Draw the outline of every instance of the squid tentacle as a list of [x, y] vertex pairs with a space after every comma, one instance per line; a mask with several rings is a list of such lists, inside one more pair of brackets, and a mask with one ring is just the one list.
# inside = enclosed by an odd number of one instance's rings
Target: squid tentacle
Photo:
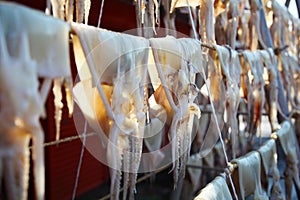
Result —
[[45, 191], [45, 180], [44, 176], [45, 172], [44, 157], [44, 145], [43, 147], [44, 139], [44, 135], [41, 127], [39, 126], [35, 128], [36, 129], [32, 132], [33, 136], [33, 148], [32, 146], [33, 162], [34, 166], [33, 171], [35, 179], [35, 185], [37, 197], [38, 200], [44, 199]]
[[127, 192], [129, 185], [128, 186], [129, 182], [130, 165], [131, 161], [130, 163], [130, 154], [128, 150], [129, 149], [124, 149], [123, 158], [123, 169], [124, 171], [123, 180], [124, 178], [123, 183], [123, 189], [124, 187], [123, 196], [123, 200], [126, 200], [127, 198]]
[[60, 136], [60, 125], [62, 117], [62, 110], [63, 106], [62, 99], [62, 93], [61, 89], [63, 82], [63, 78], [57, 78], [55, 79], [54, 80], [53, 92], [54, 94], [55, 114], [55, 118], [56, 134], [56, 140], [59, 140]]
[[110, 158], [111, 176], [111, 188], [110, 188], [112, 196], [112, 199], [118, 199], [119, 197], [119, 191], [121, 176], [121, 170], [120, 172], [121, 167], [122, 151], [121, 153], [119, 149], [117, 149], [117, 153], [115, 148], [119, 147], [118, 146], [117, 144], [118, 140], [118, 128], [116, 124], [113, 124], [111, 129], [110, 132], [109, 136], [110, 142], [109, 140], [108, 145], [107, 150], [108, 148], [107, 155], [108, 153], [107, 157]]

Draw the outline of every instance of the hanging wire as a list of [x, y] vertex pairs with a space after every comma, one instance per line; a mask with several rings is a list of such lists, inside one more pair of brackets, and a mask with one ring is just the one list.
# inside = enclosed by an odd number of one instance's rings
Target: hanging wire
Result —
[[85, 121], [83, 134], [82, 147], [80, 157], [78, 165], [77, 172], [76, 176], [75, 183], [72, 196], [72, 200], [74, 200], [76, 196], [76, 192], [78, 184], [80, 173], [80, 171], [82, 163], [85, 147], [86, 139], [87, 122], [86, 119]]
[[[44, 145], [42, 146], [47, 147], [57, 145], [62, 143], [71, 142], [78, 139], [85, 137], [88, 137], [97, 135], [97, 133], [93, 132], [86, 134], [85, 136], [81, 135], [72, 136], [61, 139], [56, 141], [57, 140], [53, 141], [44, 143]], [[28, 148], [30, 149], [33, 147], [31, 146]]]
[[100, 12], [98, 20], [98, 24], [97, 27], [100, 28], [101, 21], [102, 17], [104, 4], [104, 0], [102, 0], [101, 3]]
[[189, 0], [186, 0], [186, 2], [188, 6], [188, 10], [191, 23], [194, 36], [196, 40], [200, 40], [198, 38], [198, 36], [195, 25], [192, 14], [189, 2]]

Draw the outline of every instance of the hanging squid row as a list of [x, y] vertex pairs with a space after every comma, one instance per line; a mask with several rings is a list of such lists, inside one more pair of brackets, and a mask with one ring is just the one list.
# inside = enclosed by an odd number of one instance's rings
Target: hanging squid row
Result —
[[[208, 157], [220, 139], [217, 132], [219, 127], [227, 142], [226, 147], [233, 159], [242, 154], [239, 126], [237, 118], [238, 111], [244, 107], [249, 115], [245, 119], [248, 125], [243, 131], [250, 135], [248, 139], [251, 146], [260, 127], [263, 110], [267, 110], [272, 130], [277, 130], [279, 126], [277, 121], [278, 103], [278, 76], [283, 80], [288, 101], [292, 110], [299, 110], [299, 68], [294, 44], [286, 50], [281, 48], [289, 44], [293, 38], [297, 38], [298, 22], [276, 11], [277, 4], [273, 2], [274, 21], [270, 31], [279, 49], [279, 53], [265, 47], [258, 22], [261, 6], [257, 1], [230, 1], [226, 2], [214, 1], [201, 1], [200, 6], [198, 1], [164, 1], [164, 5], [170, 12], [166, 19], [170, 27], [174, 25], [174, 12], [174, 8], [192, 6], [194, 15], [199, 17], [199, 31], [201, 40], [212, 44], [211, 48], [203, 48], [201, 42], [191, 39], [177, 39], [171, 36], [147, 39], [113, 32], [72, 22], [72, 37], [78, 74], [80, 79], [73, 91], [77, 96], [78, 104], [90, 125], [94, 130], [102, 133], [103, 145], [106, 150], [106, 159], [110, 170], [112, 199], [119, 199], [121, 184], [124, 188], [123, 199], [134, 199], [135, 184], [143, 162], [144, 143], [148, 151], [157, 151], [157, 154], [150, 154], [150, 160], [146, 162], [153, 172], [166, 158], [171, 163], [174, 176], [174, 187], [185, 177], [186, 163], [197, 162], [189, 156], [191, 151], [200, 152], [196, 159], [203, 156], [212, 167], [213, 163]], [[44, 104], [53, 80], [53, 86], [57, 140], [59, 138], [62, 103], [62, 86], [65, 86], [69, 114], [72, 115], [72, 82], [69, 64], [68, 44], [70, 25], [58, 20], [24, 8], [16, 9], [13, 4], [3, 3], [0, 7], [0, 23], [1, 88], [0, 109], [3, 122], [1, 124], [0, 185], [4, 179], [4, 186], [1, 195], [10, 199], [26, 199], [28, 184], [29, 160], [29, 142], [32, 138], [32, 148], [35, 184], [38, 199], [44, 199], [44, 162], [43, 151], [44, 134], [39, 122], [40, 117], [45, 116]], [[136, 1], [139, 16], [137, 20], [141, 27], [154, 29], [159, 17], [158, 10], [159, 4], [155, 1]], [[54, 16], [63, 20], [72, 21], [73, 1], [51, 1]], [[88, 22], [89, 1], [77, 1], [77, 22]], [[76, 89], [82, 86], [90, 94], [88, 104], [82, 103]], [[256, 50], [260, 44], [265, 50], [236, 52], [236, 48], [248, 48]], [[200, 110], [216, 111], [216, 119]], [[291, 160], [288, 170], [296, 174], [295, 165]], [[161, 148], [170, 144], [170, 154], [165, 154]], [[288, 33], [280, 31], [287, 24], [292, 27]], [[16, 81], [11, 77], [16, 74], [25, 74]], [[143, 36], [151, 37], [150, 33], [145, 28]], [[214, 150], [220, 153], [220, 158], [226, 157], [221, 150]], [[232, 47], [216, 45], [215, 39], [219, 44], [228, 44]], [[214, 17], [220, 26], [213, 26]], [[91, 108], [92, 115], [86, 110], [85, 106]], [[40, 86], [39, 78], [45, 79]], [[280, 74], [276, 71], [279, 62]], [[278, 23], [276, 17], [281, 20], [283, 24]], [[199, 184], [194, 180], [194, 188]]]
[[[240, 54], [226, 46], [213, 45], [214, 50], [203, 51], [200, 43], [192, 39], [176, 39], [170, 36], [159, 38], [146, 39], [117, 33], [82, 25], [73, 24], [72, 26], [76, 34], [73, 41], [77, 66], [81, 81], [88, 80], [92, 82], [91, 88], [97, 88], [98, 92], [96, 119], [108, 139], [107, 150], [107, 157], [111, 171], [112, 184], [111, 191], [113, 198], [118, 198], [121, 181], [123, 176], [123, 186], [130, 189], [129, 196], [133, 198], [136, 174], [142, 161], [143, 143], [150, 150], [159, 150], [164, 143], [169, 143], [171, 147], [171, 160], [175, 186], [185, 175], [185, 166], [188, 161], [194, 139], [200, 140], [196, 151], [200, 151], [202, 157], [207, 156], [220, 138], [216, 134], [216, 127], [220, 126], [224, 137], [229, 141], [227, 150], [230, 154], [230, 158], [234, 158], [248, 151], [240, 148], [241, 144], [240, 133], [237, 117], [241, 102], [245, 105], [248, 114], [246, 118], [247, 126], [243, 131], [250, 135], [248, 142], [252, 147], [256, 136], [256, 132], [260, 130], [262, 114], [265, 109], [269, 113], [271, 126], [274, 130], [279, 128], [277, 120], [277, 75], [274, 70], [276, 66], [276, 58], [274, 53], [271, 49], [252, 52], [247, 50]], [[217, 117], [217, 122], [201, 113], [201, 109], [210, 109], [209, 97], [211, 98]], [[151, 157], [151, 165], [155, 167], [167, 156], [161, 151], [160, 154]], [[148, 74], [152, 89], [152, 93], [144, 89]], [[163, 141], [163, 134], [167, 134], [167, 141]], [[266, 93], [265, 87], [274, 88]], [[126, 191], [123, 195], [123, 199], [127, 197]], [[154, 136], [148, 139], [147, 135]], [[208, 91], [204, 88], [206, 84]], [[82, 64], [87, 61], [87, 65]], [[205, 131], [201, 129], [207, 127]]]
[[[260, 131], [260, 126], [263, 110], [267, 109], [272, 130], [277, 130], [279, 126], [277, 120], [277, 109], [281, 112], [278, 103], [278, 75], [276, 71], [277, 61], [275, 53], [264, 44], [259, 22], [262, 6], [258, 1], [233, 1], [221, 2], [205, 1], [201, 2], [187, 1], [162, 1], [166, 12], [164, 22], [167, 29], [167, 34], [176, 36], [175, 27], [175, 18], [174, 9], [185, 7], [189, 4], [192, 8], [194, 21], [198, 15], [199, 33], [201, 40], [212, 43], [228, 44], [231, 48], [215, 45], [216, 52], [209, 50], [204, 60], [199, 62], [194, 72], [190, 63], [189, 48], [185, 48], [183, 42], [170, 37], [159, 39], [150, 39], [149, 43], [151, 47], [156, 70], [149, 69], [150, 80], [155, 82], [152, 105], [147, 100], [151, 94], [145, 93], [139, 98], [146, 99], [144, 112], [152, 111], [151, 121], [147, 121], [140, 130], [146, 135], [153, 130], [160, 132], [156, 137], [139, 140], [132, 140], [125, 137], [111, 124], [116, 124], [117, 119], [108, 117], [103, 118], [99, 117], [98, 120], [108, 136], [115, 144], [119, 144], [122, 149], [115, 152], [113, 147], [108, 148], [108, 159], [114, 164], [111, 171], [112, 182], [111, 189], [114, 198], [118, 198], [120, 183], [123, 174], [123, 185], [125, 189], [130, 188], [130, 198], [133, 198], [134, 186], [138, 166], [141, 159], [141, 146], [143, 142], [149, 150], [159, 150], [163, 142], [162, 135], [167, 132], [172, 148], [172, 158], [175, 186], [185, 174], [185, 165], [188, 161], [191, 146], [195, 120], [192, 115], [200, 115], [200, 105], [196, 103], [200, 96], [199, 90], [203, 84], [198, 85], [196, 75], [200, 73], [199, 67], [204, 68], [208, 76], [209, 89], [212, 95], [214, 105], [217, 109], [218, 125], [212, 123], [212, 119], [202, 114], [199, 122], [207, 126], [207, 131], [202, 131], [201, 136], [197, 136], [202, 146], [201, 150], [207, 150], [212, 148], [218, 139], [214, 132], [213, 126], [220, 126], [225, 125], [230, 128], [224, 130], [225, 136], [230, 141], [232, 158], [242, 154], [238, 122], [236, 118], [241, 101], [246, 104], [248, 116], [246, 117], [247, 125], [245, 132], [250, 135], [249, 142], [252, 147], [256, 132]], [[139, 29], [139, 35], [148, 38], [153, 36], [152, 29], [155, 34], [155, 24], [159, 22], [158, 3], [154, 1], [136, 1], [137, 21]], [[116, 94], [127, 93], [118, 83], [123, 81], [102, 80], [101, 87], [108, 87], [110, 92], [106, 91], [106, 96], [100, 95], [101, 101], [104, 96], [109, 102], [100, 104], [106, 108], [110, 107], [122, 109], [125, 101], [121, 104], [121, 97], [117, 98], [120, 103], [116, 104]], [[297, 101], [297, 86], [285, 75], [286, 85], [293, 89], [286, 89], [291, 105], [296, 106], [292, 102]], [[246, 51], [238, 55], [233, 49], [246, 49], [257, 50], [260, 44], [265, 50], [254, 52]], [[118, 80], [122, 77], [128, 77], [117, 67], [112, 78]], [[154, 166], [165, 157], [161, 154], [153, 157], [152, 164]], [[282, 67], [282, 76], [290, 72], [288, 63]], [[132, 164], [132, 158], [129, 152], [136, 152], [137, 165]], [[109, 119], [113, 121], [108, 126], [103, 119]], [[162, 115], [166, 120], [166, 125], [162, 124], [161, 116], [157, 115]], [[92, 48], [87, 46], [85, 50], [86, 55]], [[153, 113], [154, 109], [154, 104], [159, 113]], [[288, 39], [295, 38], [295, 34], [290, 35]], [[123, 199], [127, 198], [127, 191], [123, 195]], [[185, 59], [177, 59], [179, 54]], [[111, 113], [119, 113], [114, 108]], [[212, 23], [216, 17], [216, 26]], [[89, 40], [86, 32], [85, 41]], [[93, 69], [90, 76], [95, 76]], [[281, 41], [279, 47], [285, 44]], [[150, 72], [155, 71], [155, 76]], [[127, 173], [128, 168], [132, 173]], [[294, 61], [293, 66], [297, 66]], [[132, 88], [129, 83], [128, 88]], [[198, 55], [198, 59], [202, 56]]]
[[[263, 41], [263, 36], [261, 33], [259, 21], [260, 17], [260, 11], [262, 7], [259, 1], [252, 1], [244, 0], [240, 1], [234, 0], [226, 1], [214, 0], [216, 1], [207, 0], [203, 1], [195, 0], [165, 0], [161, 2], [165, 12], [164, 21], [166, 35], [171, 35], [176, 37], [175, 17], [175, 11], [176, 9], [185, 14], [189, 13], [186, 8], [190, 7], [192, 16], [190, 23], [195, 25], [195, 28], [198, 28], [197, 34], [199, 34], [201, 41], [209, 43], [215, 43], [223, 45], [226, 44], [230, 45], [234, 49], [245, 49], [249, 48], [252, 50], [258, 49], [258, 44], [259, 44], [266, 48], [266, 46]], [[152, 9], [151, 5], [152, 1], [148, 2], [141, 1], [137, 1], [136, 7], [137, 15], [144, 15]], [[154, 3], [156, 11], [154, 15], [149, 15], [151, 21], [155, 21], [158, 23], [159, 14], [156, 9], [161, 5]], [[145, 22], [144, 27], [153, 27], [153, 28], [155, 34], [155, 22], [148, 25]], [[139, 25], [136, 27], [141, 27], [142, 21], [140, 16], [137, 21]], [[192, 31], [190, 36], [196, 37]], [[151, 35], [154, 33], [147, 33]]]
[[[190, 6], [192, 17], [188, 20], [198, 28], [197, 33], [202, 42], [215, 43], [222, 45], [228, 44], [232, 49], [249, 49], [254, 51], [260, 48], [267, 50], [267, 46], [264, 39], [269, 36], [262, 29], [259, 16], [265, 13], [268, 27], [270, 30], [271, 36], [274, 43], [274, 49], [281, 49], [287, 46], [292, 54], [299, 57], [298, 53], [300, 23], [298, 19], [290, 14], [285, 7], [280, 6], [278, 2], [274, 0], [269, 0], [261, 2], [256, 0], [247, 1], [249, 0], [236, 1], [238, 0], [222, 1], [218, 0], [212, 1], [186, 0], [165, 0], [160, 3], [165, 12], [163, 20], [166, 34], [176, 37], [175, 14], [176, 9], [184, 14], [188, 14], [188, 6]], [[156, 33], [155, 25], [159, 25], [159, 17], [160, 15], [158, 11], [160, 4], [155, 1], [136, 1], [137, 23], [137, 27], [142, 27], [149, 31], [144, 34], [140, 32], [139, 36], [144, 36], [148, 38], [152, 36], [151, 29]], [[155, 22], [148, 25], [143, 19], [148, 15], [148, 21]], [[191, 32], [193, 37], [194, 32]]]

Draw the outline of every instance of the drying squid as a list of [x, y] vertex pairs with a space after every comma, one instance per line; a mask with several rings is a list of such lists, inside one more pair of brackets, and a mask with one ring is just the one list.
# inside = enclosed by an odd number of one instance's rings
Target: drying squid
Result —
[[[224, 113], [226, 104], [224, 100], [225, 98], [225, 86], [222, 80], [222, 72], [219, 60], [217, 58], [217, 52], [213, 50], [209, 49], [208, 54], [208, 61], [207, 59], [208, 71], [206, 76], [205, 72], [200, 73], [205, 83], [205, 84], [201, 89], [201, 93], [208, 97], [211, 104], [205, 107], [210, 111], [215, 112], [216, 118], [212, 115], [208, 116], [209, 124], [206, 132], [204, 136], [202, 145], [200, 151], [202, 156], [206, 156], [212, 150], [214, 146], [217, 142], [219, 138], [219, 131], [221, 131], [224, 126]], [[206, 117], [205, 121], [208, 119]], [[205, 89], [202, 88], [205, 87]]]
[[[56, 134], [56, 140], [59, 140], [60, 136], [60, 125], [62, 117], [62, 110], [63, 106], [62, 99], [62, 92], [61, 90], [65, 80], [66, 80], [65, 84], [66, 98], [67, 104], [69, 111], [69, 116], [71, 116], [73, 112], [72, 96], [70, 92], [73, 85], [72, 80], [73, 79], [69, 76], [67, 77], [63, 77], [55, 78], [53, 82], [53, 89], [52, 89], [54, 96], [55, 116], [54, 115], [55, 120]], [[67, 17], [67, 21], [73, 20], [73, 1], [69, 0], [71, 1], [64, 2], [64, 0], [60, 1], [55, 0], [51, 0], [52, 4], [54, 12], [53, 11], [53, 16], [59, 18], [63, 20]], [[64, 7], [67, 6], [69, 7]]]
[[240, 9], [241, 16], [240, 14], [238, 37], [239, 35], [238, 46], [239, 48], [245, 49], [249, 48], [249, 43], [250, 38], [249, 33], [249, 23], [251, 16], [249, 1], [248, 0], [244, 0], [239, 4], [241, 5]]
[[282, 41], [281, 38], [281, 29], [283, 29], [282, 21], [282, 17], [281, 10], [279, 4], [275, 1], [271, 1], [272, 3], [273, 18], [273, 22], [270, 28], [270, 31], [273, 41], [275, 47], [283, 47]]
[[231, 1], [224, 2], [220, 1], [215, 1], [214, 4], [215, 13], [214, 13], [216, 17], [215, 28], [215, 32], [217, 44], [221, 45], [224, 44], [228, 44], [230, 45], [232, 49], [234, 49], [238, 46], [239, 47], [236, 43], [237, 33], [238, 29], [239, 21], [242, 16], [239, 7], [243, 6], [243, 4], [242, 3], [235, 0], [231, 0]]
[[[33, 143], [33, 159], [34, 169], [33, 171], [35, 180], [36, 194], [37, 199], [44, 199], [44, 186], [45, 182], [44, 175], [44, 151], [43, 146], [44, 138], [43, 131], [39, 122], [40, 115], [43, 115], [43, 106], [41, 103], [41, 99], [38, 88], [38, 83], [37, 66], [35, 61], [31, 59], [27, 35], [25, 30], [15, 38], [19, 43], [19, 48], [16, 55], [9, 54], [8, 49], [11, 43], [5, 41], [3, 32], [0, 33], [0, 41], [1, 45], [0, 50], [1, 63], [0, 67], [1, 85], [0, 89], [1, 119], [1, 170], [0, 178], [5, 180], [4, 188], [6, 189], [6, 198], [11, 199], [27, 199], [27, 194], [29, 175], [29, 141], [32, 137]], [[15, 78], [17, 74], [22, 76]]]
[[[91, 120], [99, 122], [102, 128], [109, 139], [107, 144], [107, 159], [108, 163], [111, 168], [111, 189], [112, 199], [119, 199], [120, 184], [123, 174], [124, 188], [123, 199], [127, 199], [127, 190], [129, 187], [129, 199], [132, 199], [135, 191], [135, 184], [141, 159], [144, 130], [145, 125], [144, 100], [144, 86], [146, 78], [146, 65], [148, 54], [148, 41], [143, 38], [122, 34], [112, 32], [84, 25], [73, 24], [73, 28], [78, 37], [73, 37], [73, 43], [75, 47], [75, 58], [80, 78], [84, 80], [92, 79], [99, 93], [97, 103], [96, 110], [97, 116]], [[82, 65], [86, 60], [88, 65]]]
[[[73, 20], [74, 4], [74, 0], [49, 0], [51, 3], [53, 12], [53, 16], [63, 20], [65, 20], [69, 22], [72, 22]], [[47, 9], [50, 10], [50, 6], [49, 4]], [[78, 1], [79, 0], [76, 0], [76, 4]], [[82, 10], [81, 12], [83, 12]]]
[[56, 129], [56, 140], [59, 140], [60, 136], [60, 124], [62, 117], [62, 113], [63, 103], [61, 102], [62, 100], [62, 95], [61, 91], [62, 83], [62, 78], [58, 78], [54, 80], [53, 85], [54, 102], [55, 108], [55, 116], [54, 116], [56, 124], [55, 123]]
[[138, 36], [142, 36], [143, 34], [142, 29], [142, 25], [144, 22], [145, 6], [145, 2], [142, 0], [138, 0], [134, 3], [136, 3], [135, 8], [136, 17], [137, 27], [137, 34]]
[[[170, 123], [169, 137], [172, 147], [172, 158], [174, 174], [174, 186], [176, 187], [179, 177], [183, 179], [185, 175], [185, 167], [189, 153], [192, 139], [193, 116], [197, 114], [200, 118], [200, 111], [198, 106], [193, 102], [197, 95], [198, 90], [193, 83], [195, 79], [195, 72], [199, 71], [201, 66], [198, 55], [201, 54], [201, 46], [192, 40], [184, 39], [177, 40], [171, 36], [164, 38], [150, 39], [150, 44], [152, 48], [154, 59], [161, 84], [154, 93], [157, 103], [162, 105], [167, 112], [167, 122]], [[189, 48], [189, 46], [194, 46], [195, 48]]]
[[159, 13], [160, 4], [161, 3], [156, 0], [152, 0], [148, 1], [142, 0], [135, 0], [135, 7], [137, 23], [138, 32], [138, 36], [145, 36], [143, 37], [149, 38], [153, 37], [153, 33], [156, 33], [156, 30], [155, 25], [160, 23], [160, 11]]
[[[198, 119], [200, 116], [200, 111], [197, 105], [193, 105], [193, 103], [188, 102], [193, 102], [196, 96], [197, 92], [193, 86], [188, 84], [187, 74], [182, 74], [186, 71], [179, 71], [178, 73], [179, 79], [179, 83], [188, 88], [178, 88], [178, 92], [180, 96], [182, 96], [179, 100], [179, 104], [181, 108], [182, 115], [178, 124], [172, 123], [170, 128], [172, 140], [176, 140], [178, 147], [178, 152], [175, 151], [176, 158], [179, 157], [179, 159], [176, 163], [174, 174], [175, 184], [177, 183], [179, 177], [185, 177], [185, 167], [190, 150], [191, 143], [192, 139], [192, 129], [191, 122], [193, 124], [194, 114], [198, 115]], [[187, 97], [189, 96], [188, 92], [190, 92], [190, 98]], [[180, 92], [185, 92], [181, 95]], [[174, 130], [174, 128], [177, 129], [178, 130]], [[177, 131], [177, 134], [174, 132]], [[183, 96], [186, 95], [186, 97]]]
[[292, 33], [293, 29], [291, 15], [289, 12], [281, 12], [283, 13], [282, 18], [282, 25], [285, 27], [280, 31], [282, 31], [281, 35], [282, 45], [284, 45], [280, 47], [283, 47], [287, 45], [290, 45], [289, 50], [291, 50], [293, 49], [293, 45], [294, 41], [291, 41]]
[[[60, 20], [55, 19], [42, 13], [13, 3], [0, 2], [0, 25], [1, 29], [0, 38], [1, 86], [1, 114], [2, 118], [1, 127], [1, 151], [4, 157], [1, 160], [1, 167], [3, 166], [1, 175], [5, 180], [5, 187], [7, 191], [7, 198], [12, 199], [26, 199], [29, 176], [29, 140], [32, 139], [33, 174], [36, 196], [37, 199], [44, 199], [45, 191], [45, 184], [44, 149], [43, 145], [44, 139], [44, 133], [39, 121], [40, 117], [45, 116], [44, 104], [51, 85], [51, 79], [59, 77], [70, 77], [68, 42], [69, 26]], [[39, 86], [38, 78], [45, 78], [41, 86]], [[17, 75], [22, 75], [17, 78], [14, 77]]]
[[85, 0], [76, 0], [76, 22], [81, 23], [83, 23], [84, 19], [85, 9]]
[[291, 60], [295, 58], [293, 58], [286, 52], [280, 54], [281, 68], [281, 73], [284, 85], [284, 87], [286, 91], [287, 98], [290, 104], [291, 109], [294, 110], [300, 110], [300, 106], [295, 103], [297, 103], [298, 93], [297, 83], [295, 82], [294, 77], [297, 73], [296, 69], [298, 66], [297, 67], [297, 62], [294, 62]]
[[289, 62], [289, 73], [291, 73], [291, 77], [292, 77], [291, 81], [292, 99], [294, 105], [297, 110], [300, 110], [299, 90], [300, 89], [298, 84], [297, 81], [300, 74], [300, 71], [298, 61], [296, 57], [291, 55], [289, 55], [288, 64]]
[[214, 0], [201, 0], [200, 4], [199, 17], [199, 24], [200, 30], [199, 32], [201, 36], [201, 40], [205, 42], [211, 43], [215, 43], [215, 39], [214, 20]]
[[269, 49], [269, 50], [264, 51], [260, 51], [260, 53], [266, 68], [268, 72], [268, 76], [267, 95], [267, 99], [269, 110], [268, 108], [269, 114], [269, 120], [271, 125], [272, 131], [274, 131], [279, 128], [279, 125], [277, 119], [277, 108], [281, 108], [278, 105], [278, 98], [277, 100], [278, 94], [278, 85], [277, 81], [276, 64], [275, 56], [273, 51]]
[[216, 36], [216, 40], [217, 44], [223, 45], [227, 43], [226, 33], [227, 23], [228, 25], [227, 18], [227, 12], [222, 12], [216, 17], [215, 30]]
[[64, 77], [64, 86], [66, 95], [66, 99], [67, 105], [69, 115], [70, 117], [73, 113], [73, 104], [72, 91], [71, 93], [73, 86], [73, 81], [71, 76], [66, 76], [68, 77]]
[[51, 0], [51, 3], [53, 12], [53, 16], [59, 18], [63, 20], [65, 19], [65, 9], [66, 1], [64, 0]]
[[[124, 186], [127, 191], [128, 184], [129, 182], [130, 194], [129, 198], [133, 200], [133, 196], [135, 189], [135, 183], [139, 166], [141, 156], [142, 148], [145, 117], [144, 113], [142, 112], [143, 108], [142, 97], [139, 90], [135, 89], [140, 86], [138, 78], [131, 77], [120, 77], [116, 79], [117, 83], [114, 84], [114, 90], [112, 94], [112, 109], [114, 112], [116, 118], [110, 130], [109, 137], [111, 140], [108, 145], [108, 157], [113, 159], [112, 172], [111, 176], [113, 184], [111, 190], [111, 194], [115, 194], [117, 199], [118, 197], [119, 182], [122, 166], [124, 171], [124, 179]], [[115, 149], [109, 145], [117, 145], [119, 152], [115, 156]], [[127, 198], [126, 192], [125, 190], [124, 199]], [[119, 162], [123, 159], [122, 163]], [[120, 156], [118, 160], [118, 156]]]
[[239, 83], [241, 71], [240, 64], [238, 58], [237, 52], [231, 50], [224, 47], [219, 46], [215, 45], [218, 53], [218, 58], [220, 62], [223, 74], [225, 79], [224, 79], [226, 90], [226, 107], [227, 121], [231, 129], [230, 134], [231, 145], [232, 153], [232, 157], [235, 158], [238, 150], [237, 141], [238, 134], [238, 130], [237, 113], [240, 100]]
[[[55, 117], [54, 115], [55, 120], [56, 134], [56, 140], [59, 140], [60, 136], [60, 125], [62, 117], [62, 110], [63, 106], [62, 99], [62, 92], [61, 90], [64, 85], [65, 87], [66, 95], [66, 99], [69, 112], [69, 116], [71, 116], [73, 112], [72, 96], [70, 92], [72, 87], [73, 87], [72, 79], [70, 75], [67, 76], [57, 77], [54, 78], [53, 82], [53, 86], [52, 90], [54, 95]], [[64, 0], [51, 0], [51, 2], [53, 10], [53, 16], [58, 18], [62, 20], [72, 21], [73, 19], [73, 3], [75, 3], [71, 0], [66, 1]]]
[[53, 82], [53, 89], [52, 89], [54, 96], [54, 102], [55, 110], [54, 114], [56, 131], [56, 140], [59, 140], [60, 138], [60, 129], [62, 117], [62, 110], [63, 106], [62, 99], [63, 98], [62, 93], [62, 87], [64, 87], [65, 88], [66, 98], [67, 105], [69, 113], [69, 116], [71, 116], [73, 112], [73, 104], [72, 95], [70, 91], [73, 86], [72, 79], [71, 77], [58, 77], [60, 78], [55, 78]]
[[[232, 200], [232, 198], [228, 185], [227, 185], [225, 177], [219, 176], [215, 177], [211, 183], [210, 183], [200, 191], [200, 192], [195, 198], [195, 200], [200, 200], [204, 199], [211, 200], [221, 200], [223, 199]], [[213, 191], [215, 192], [212, 192]]]
[[[264, 107], [265, 101], [264, 81], [263, 78], [263, 64], [260, 57], [259, 52], [252, 52], [246, 51], [242, 53], [245, 56], [246, 60], [249, 65], [251, 72], [251, 79], [252, 79], [251, 83], [253, 99], [253, 108], [251, 108], [250, 113], [249, 111], [250, 117], [249, 134], [251, 134], [250, 144], [251, 143], [252, 144], [254, 138], [253, 137], [257, 130], [260, 126], [261, 121], [262, 111]], [[251, 106], [251, 102], [248, 102], [248, 106], [250, 104]]]
[[254, 195], [254, 199], [267, 200], [268, 198], [267, 193], [262, 190], [261, 181], [261, 160], [260, 155], [258, 152], [252, 151], [243, 156], [232, 161], [230, 162], [239, 166], [233, 172], [232, 176], [234, 181], [234, 185], [239, 187], [239, 191], [237, 191], [239, 200], [240, 199], [246, 199], [249, 195]]
[[298, 18], [294, 17], [291, 16], [291, 21], [292, 29], [289, 29], [289, 34], [290, 32], [289, 37], [289, 49], [293, 55], [297, 55], [298, 51], [297, 48], [298, 50], [299, 38], [298, 39], [299, 31], [299, 23]]
[[274, 46], [280, 50], [280, 49], [284, 49], [288, 47], [289, 51], [293, 54], [297, 54], [297, 40], [298, 42], [297, 35], [297, 23], [288, 11], [286, 7], [282, 7], [277, 1], [272, 0], [268, 9], [273, 11], [273, 19], [272, 24], [270, 28], [271, 35], [274, 42]]
[[227, 33], [228, 43], [232, 49], [235, 49], [236, 47], [236, 39], [238, 28], [239, 15], [240, 15], [238, 7], [239, 6], [239, 2], [236, 0], [230, 0], [228, 4], [229, 9], [228, 12], [229, 17], [227, 27]]
[[197, 0], [187, 0], [189, 1], [185, 0], [168, 0], [170, 3], [170, 7], [169, 11], [170, 13], [174, 12], [175, 8], [178, 8], [190, 6], [194, 8], [200, 5], [200, 2]]
[[271, 7], [271, 8], [273, 12], [273, 20], [272, 24], [270, 28], [271, 35], [274, 42], [274, 46], [280, 49], [284, 48], [288, 45], [289, 45], [289, 49], [294, 52], [295, 52], [295, 42], [292, 38], [295, 31], [293, 29], [295, 28], [291, 25], [293, 24], [290, 15], [285, 7], [280, 6], [278, 2], [272, 0]]
[[[73, 20], [74, 4], [74, 0], [51, 0], [51, 3], [53, 12], [53, 16], [58, 18], [62, 20], [67, 20], [65, 21], [72, 22]], [[76, 6], [76, 22], [88, 24], [88, 20], [90, 8], [91, 6], [91, 0], [75, 0]]]
[[251, 14], [249, 32], [250, 30], [250, 37], [249, 46], [252, 51], [257, 50], [258, 48], [258, 42], [264, 48], [262, 49], [267, 49], [262, 37], [262, 33], [260, 29], [260, 9], [262, 9], [262, 6], [259, 0], [251, 0], [250, 3]]
[[84, 7], [84, 18], [85, 24], [88, 24], [89, 11], [90, 11], [91, 4], [91, 0], [85, 0]]
[[298, 167], [299, 161], [299, 157], [297, 156], [296, 143], [295, 145], [296, 141], [295, 135], [293, 132], [291, 123], [287, 121], [284, 121], [281, 125], [281, 129], [280, 129], [275, 133], [278, 137], [285, 156], [286, 163], [286, 167], [284, 173], [285, 177], [286, 199], [292, 199], [292, 189], [293, 181], [297, 194], [299, 194], [300, 190], [300, 186], [299, 171]]
[[65, 13], [66, 17], [66, 21], [71, 22], [73, 21], [74, 3], [74, 0], [66, 0], [66, 9], [65, 7], [66, 13], [65, 11], [66, 15]]
[[[250, 123], [252, 123], [253, 119], [253, 106], [254, 102], [253, 89], [251, 85], [250, 77], [248, 75], [248, 71], [250, 71], [250, 68], [248, 63], [247, 62], [245, 57], [240, 57], [240, 61], [242, 69], [241, 80], [241, 96], [246, 104], [246, 109], [249, 114], [246, 117], [247, 126], [245, 130], [245, 131], [249, 133], [250, 131]], [[243, 104], [240, 105], [243, 106]], [[239, 108], [242, 109], [242, 107]]]
[[283, 200], [284, 199], [282, 190], [280, 184], [280, 174], [277, 165], [277, 158], [276, 143], [275, 141], [271, 139], [264, 143], [258, 150], [259, 153], [261, 157], [262, 163], [262, 167], [263, 169], [261, 174], [262, 176], [261, 181], [262, 179], [262, 187], [265, 192], [268, 192], [269, 184], [268, 178], [267, 178], [270, 173], [272, 173], [273, 181], [271, 192], [271, 199], [275, 197], [277, 199]]
[[220, 14], [228, 11], [227, 3], [230, 1], [225, 1], [225, 2], [221, 0], [215, 0], [214, 3], [214, 16], [216, 17], [220, 15]]

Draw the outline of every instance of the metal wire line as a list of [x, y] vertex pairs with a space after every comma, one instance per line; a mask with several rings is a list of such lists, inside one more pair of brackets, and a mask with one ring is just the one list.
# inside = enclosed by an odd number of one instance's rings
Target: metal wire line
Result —
[[[62, 143], [71, 142], [75, 140], [80, 139], [84, 137], [83, 135], [77, 135], [68, 137], [62, 139], [49, 142], [44, 143], [43, 147], [44, 146], [45, 147], [57, 145]], [[97, 133], [93, 132], [89, 133], [87, 133], [85, 137], [88, 137], [98, 135]], [[28, 148], [30, 149], [33, 147], [31, 146]]]

